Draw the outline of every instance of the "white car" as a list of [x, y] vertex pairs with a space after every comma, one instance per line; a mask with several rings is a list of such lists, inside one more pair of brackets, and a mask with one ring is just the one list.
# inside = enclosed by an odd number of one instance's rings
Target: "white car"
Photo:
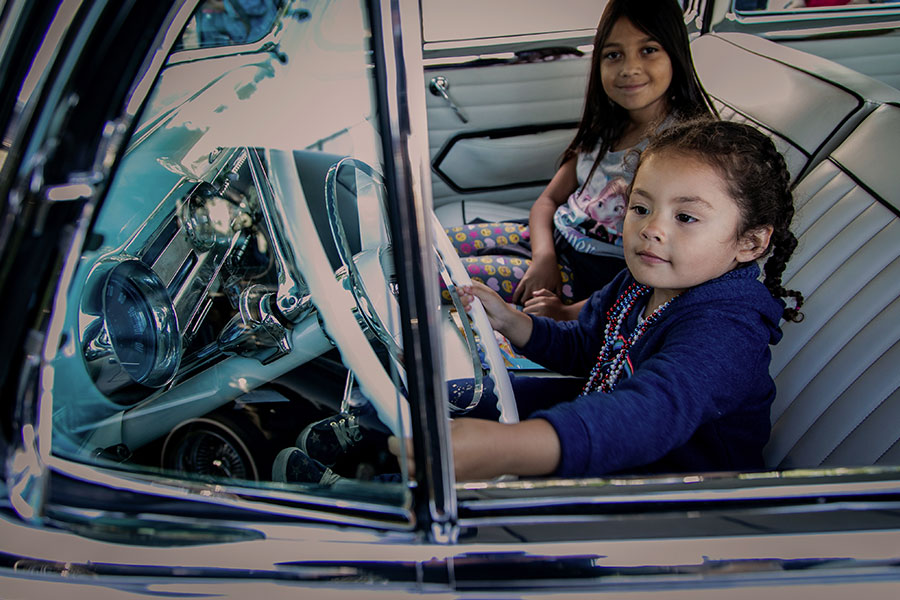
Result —
[[[467, 378], [498, 391], [501, 420], [516, 420], [505, 367], [522, 368], [476, 309], [472, 321], [439, 300], [439, 281], [461, 283], [467, 278], [443, 230], [474, 219], [521, 218], [549, 179], [579, 117], [594, 30], [603, 2], [232, 0], [132, 2], [11, 0], [0, 5], [0, 123], [3, 128], [0, 229], [0, 391], [4, 482], [0, 483], [0, 589], [4, 597], [394, 597], [413, 594], [460, 598], [555, 597], [897, 597], [900, 591], [900, 428], [898, 205], [900, 173], [894, 164], [900, 138], [900, 5], [887, 3], [795, 8], [716, 0], [683, 2], [697, 72], [724, 118], [749, 122], [773, 136], [794, 177], [799, 245], [784, 280], [807, 297], [804, 322], [790, 325], [773, 351], [772, 372], [778, 388], [764, 470], [576, 479], [550, 478], [455, 482], [449, 448], [449, 418], [466, 407], [447, 406], [447, 381]], [[348, 450], [331, 465], [340, 482], [330, 485], [274, 482], [271, 467], [279, 451], [316, 431], [307, 427], [349, 408], [368, 407], [342, 431]], [[388, 435], [411, 436], [418, 470], [413, 478], [384, 444]]]

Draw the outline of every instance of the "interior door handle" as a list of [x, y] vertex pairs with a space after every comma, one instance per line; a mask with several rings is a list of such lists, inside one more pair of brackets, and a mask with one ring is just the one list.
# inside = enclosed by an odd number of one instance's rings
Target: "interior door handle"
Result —
[[431, 79], [429, 85], [429, 89], [432, 95], [439, 96], [443, 98], [461, 121], [464, 123], [468, 123], [468, 119], [456, 103], [451, 98], [448, 92], [449, 86], [449, 82], [444, 76], [436, 76]]

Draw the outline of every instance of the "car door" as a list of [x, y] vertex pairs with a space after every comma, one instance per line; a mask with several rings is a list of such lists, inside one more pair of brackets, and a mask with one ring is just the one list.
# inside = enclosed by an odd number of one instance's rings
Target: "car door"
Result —
[[[603, 3], [569, 0], [549, 17], [539, 3], [500, 2], [455, 4], [427, 1], [422, 3], [427, 113], [434, 202], [437, 213], [445, 225], [456, 225], [478, 219], [526, 218], [531, 204], [555, 172], [562, 153], [572, 137], [580, 116], [590, 60], [590, 48]], [[478, 19], [467, 18], [478, 13]]]
[[[417, 593], [454, 597], [630, 595], [634, 597], [801, 596], [808, 592], [892, 598], [897, 595], [898, 467], [842, 465], [744, 473], [615, 474], [587, 479], [509, 479], [456, 483], [452, 474], [442, 364], [458, 326], [437, 309], [437, 270], [430, 213], [427, 144], [424, 138], [426, 79], [419, 68], [418, 3], [285, 2], [263, 37], [202, 44], [202, 11], [219, 3], [150, 3], [140, 12], [116, 2], [80, 2], [60, 15], [71, 27], [41, 98], [35, 99], [22, 160], [6, 160], [4, 203], [13, 221], [2, 255], [16, 277], [4, 279], [3, 297], [16, 297], [18, 311], [1, 314], [12, 356], [3, 385], [4, 431], [9, 442], [0, 519], [1, 579], [4, 593], [25, 597], [212, 595], [223, 597], [394, 597]], [[273, 481], [259, 448], [295, 443], [299, 428], [361, 399], [376, 403], [391, 433], [413, 436], [415, 480], [400, 461], [393, 479], [383, 449], [358, 453], [363, 468], [346, 471], [342, 482]], [[855, 181], [840, 155], [826, 166], [852, 187]], [[106, 59], [119, 66], [113, 88], [91, 89], [107, 79]], [[397, 301], [400, 331], [390, 309], [376, 323], [372, 314]], [[391, 354], [391, 342], [402, 342], [402, 355]]]
[[[310, 517], [308, 500], [318, 494], [321, 522], [352, 524], [413, 537], [416, 530], [453, 519], [453, 497], [443, 462], [425, 459], [446, 445], [446, 422], [428, 329], [434, 318], [431, 281], [411, 264], [434, 268], [434, 249], [415, 236], [413, 201], [410, 149], [400, 143], [398, 107], [387, 100], [386, 77], [401, 62], [389, 26], [391, 12], [378, 4], [278, 1], [260, 3], [261, 15], [228, 11], [218, 2], [152, 3], [139, 12], [108, 2], [62, 2], [48, 22], [45, 62], [35, 61], [28, 76], [43, 77], [8, 134], [12, 147], [4, 166], [4, 327], [3, 432], [9, 456], [5, 494], [19, 518], [43, 523], [51, 487], [64, 505], [85, 491], [67, 491], [66, 481], [81, 481], [110, 507], [124, 501], [115, 490], [129, 490], [134, 506], [160, 499], [177, 513], [182, 485], [194, 500], [216, 497], [205, 516], [215, 521], [219, 505], [250, 515], [259, 504], [294, 504], [287, 512]], [[359, 446], [338, 496], [318, 480], [286, 481], [273, 476], [275, 454], [294, 445], [305, 426], [335, 414], [361, 398], [368, 399], [378, 447]], [[407, 470], [385, 447], [388, 434], [414, 439], [423, 485], [411, 487]], [[35, 23], [8, 15], [7, 32]], [[403, 362], [403, 351], [422, 360]], [[307, 496], [306, 483], [321, 491]]]

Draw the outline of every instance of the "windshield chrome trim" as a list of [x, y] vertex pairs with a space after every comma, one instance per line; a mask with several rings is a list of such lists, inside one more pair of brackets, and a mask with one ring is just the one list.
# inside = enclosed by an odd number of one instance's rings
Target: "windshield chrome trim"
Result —
[[[415, 517], [408, 505], [391, 506], [344, 498], [333, 498], [316, 495], [285, 486], [284, 490], [241, 487], [237, 484], [212, 483], [172, 478], [163, 475], [119, 472], [101, 467], [72, 462], [53, 455], [45, 463], [49, 470], [94, 485], [157, 497], [231, 508], [254, 513], [308, 519], [324, 523], [407, 531], [414, 527]], [[386, 520], [352, 516], [352, 512], [383, 514]], [[97, 514], [116, 514], [112, 511], [97, 511]], [[299, 504], [308, 505], [313, 508], [300, 508]], [[248, 522], [255, 530], [255, 523]]]
[[411, 357], [406, 364], [415, 434], [413, 440], [420, 467], [419, 482], [413, 493], [420, 525], [436, 543], [453, 543], [456, 538], [456, 504], [446, 404], [446, 393], [442, 372], [442, 352], [440, 343], [438, 278], [431, 235], [431, 191], [419, 5], [418, 0], [383, 0], [371, 4], [370, 15], [379, 106], [386, 180], [397, 271], [401, 289], [400, 299], [405, 356]]

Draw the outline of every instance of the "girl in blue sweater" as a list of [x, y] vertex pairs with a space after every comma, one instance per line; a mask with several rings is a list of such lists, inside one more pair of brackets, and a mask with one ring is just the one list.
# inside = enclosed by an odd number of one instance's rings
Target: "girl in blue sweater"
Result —
[[[572, 398], [549, 397], [536, 403], [517, 400], [525, 420], [513, 425], [472, 418], [455, 419], [451, 426], [455, 470], [459, 480], [491, 478], [504, 474], [524, 475], [595, 476], [618, 472], [666, 472], [763, 468], [761, 451], [769, 436], [769, 409], [776, 391], [769, 373], [770, 346], [781, 338], [780, 320], [800, 321], [801, 294], [783, 288], [780, 279], [797, 241], [789, 229], [794, 210], [786, 165], [769, 138], [748, 125], [714, 121], [679, 125], [658, 135], [640, 156], [631, 188], [623, 231], [626, 270], [590, 298], [575, 321], [560, 322], [519, 312], [484, 284], [474, 284], [462, 294], [467, 305], [476, 295], [484, 305], [493, 326], [511, 340], [528, 357], [559, 373], [584, 377], [581, 390]], [[769, 253], [761, 283], [756, 261]]]

